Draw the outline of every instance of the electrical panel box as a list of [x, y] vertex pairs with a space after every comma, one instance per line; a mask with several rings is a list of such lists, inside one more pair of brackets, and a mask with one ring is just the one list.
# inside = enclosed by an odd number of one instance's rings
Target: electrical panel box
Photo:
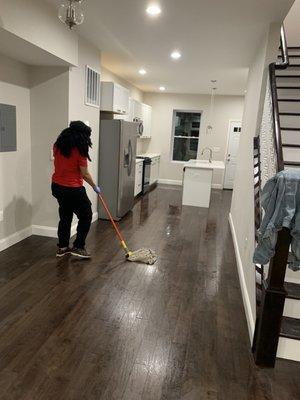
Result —
[[16, 118], [16, 107], [11, 105], [0, 104], [0, 152], [12, 152], [17, 150], [17, 139]]

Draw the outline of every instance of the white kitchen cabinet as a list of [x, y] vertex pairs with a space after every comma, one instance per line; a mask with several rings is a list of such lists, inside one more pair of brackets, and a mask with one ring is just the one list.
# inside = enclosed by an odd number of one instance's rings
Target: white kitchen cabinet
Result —
[[146, 104], [142, 104], [142, 114], [143, 128], [143, 133], [141, 136], [141, 138], [151, 138], [151, 125], [152, 111], [152, 107]]
[[143, 110], [142, 103], [134, 99], [132, 99], [132, 120], [136, 122], [144, 120], [143, 119]]
[[129, 122], [133, 122], [134, 116], [133, 117], [134, 113], [134, 101], [130, 96], [129, 101], [129, 110], [126, 120]]
[[191, 160], [184, 164], [183, 185], [183, 189], [182, 204], [185, 205], [205, 208], [209, 208], [213, 175], [214, 171], [219, 170], [224, 170], [225, 166], [223, 162], [219, 161], [215, 161], [209, 162], [206, 160]]
[[135, 196], [139, 195], [142, 191], [143, 177], [143, 160], [136, 160], [136, 164], [135, 179], [135, 183], [134, 196]]
[[150, 171], [150, 185], [157, 183], [157, 182], [159, 178], [160, 160], [160, 156], [158, 156], [151, 158], [152, 161]]
[[113, 82], [101, 82], [101, 111], [111, 112], [125, 115], [129, 113], [129, 90], [120, 85]]

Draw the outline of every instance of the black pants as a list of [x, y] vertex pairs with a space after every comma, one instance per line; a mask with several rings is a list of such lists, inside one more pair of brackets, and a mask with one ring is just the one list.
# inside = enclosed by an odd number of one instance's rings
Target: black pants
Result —
[[91, 225], [92, 215], [91, 203], [87, 195], [84, 187], [74, 188], [62, 186], [52, 182], [52, 194], [57, 199], [59, 206], [59, 215], [60, 219], [58, 229], [58, 235], [59, 241], [58, 246], [61, 248], [68, 247], [70, 239], [73, 214], [77, 216], [79, 220], [77, 228], [77, 236], [73, 246], [82, 250], [85, 246], [85, 241]]

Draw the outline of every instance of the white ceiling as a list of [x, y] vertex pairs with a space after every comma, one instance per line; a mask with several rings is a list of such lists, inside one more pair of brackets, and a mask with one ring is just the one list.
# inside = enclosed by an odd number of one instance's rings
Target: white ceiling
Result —
[[[102, 50], [102, 62], [104, 66], [144, 91], [157, 91], [160, 85], [166, 86], [168, 92], [181, 93], [208, 93], [211, 87], [210, 80], [217, 79], [218, 94], [243, 94], [246, 86], [247, 73], [252, 57], [266, 27], [271, 22], [283, 20], [294, 0], [157, 0], [162, 8], [162, 13], [159, 17], [151, 18], [144, 12], [151, 0], [85, 0], [84, 5], [86, 16], [85, 23], [77, 29], [80, 34], [91, 41]], [[170, 59], [169, 54], [174, 48], [182, 50], [182, 60], [175, 62]], [[140, 76], [137, 71], [143, 66], [148, 72], [146, 76]], [[61, 0], [47, 0], [57, 5]]]
[[20, 61], [25, 64], [29, 65], [42, 66], [68, 66], [69, 64], [65, 61], [28, 42], [13, 34], [9, 32], [4, 29], [0, 28], [0, 54], [4, 54], [9, 57], [16, 60]]

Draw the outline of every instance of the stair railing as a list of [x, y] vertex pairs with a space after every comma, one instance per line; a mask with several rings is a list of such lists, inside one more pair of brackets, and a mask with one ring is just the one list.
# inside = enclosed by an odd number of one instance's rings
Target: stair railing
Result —
[[276, 70], [281, 69], [286, 69], [289, 65], [289, 60], [288, 49], [285, 30], [282, 25], [280, 35], [280, 45], [281, 55], [282, 61], [269, 64], [269, 76], [271, 93], [272, 101], [273, 119], [274, 133], [274, 139], [275, 147], [277, 158], [277, 170], [280, 171], [284, 169], [283, 153], [282, 146], [282, 142], [280, 124], [280, 116], [279, 111], [277, 90], [276, 83]]
[[284, 25], [282, 25], [280, 35], [280, 45], [281, 55], [282, 61], [278, 62], [275, 63], [277, 68], [280, 69], [286, 69], [289, 65], [289, 59], [288, 48], [285, 30]]
[[[258, 313], [252, 349], [256, 365], [264, 367], [274, 367], [276, 358], [286, 294], [284, 285], [289, 249], [291, 241], [290, 229], [284, 228], [278, 232], [278, 234], [274, 257], [270, 260], [268, 275], [267, 279], [263, 281], [263, 291], [262, 298]], [[282, 62], [272, 63], [269, 67], [270, 84], [272, 101], [274, 142], [275, 146], [277, 161], [277, 172], [282, 171], [284, 167], [280, 123], [280, 119], [276, 83], [276, 70], [287, 68], [289, 64], [288, 49], [284, 27], [281, 27], [281, 46]]]
[[276, 63], [269, 64], [269, 77], [271, 93], [272, 104], [272, 108], [273, 112], [272, 114], [274, 133], [274, 141], [276, 153], [277, 161], [277, 168], [278, 172], [284, 169], [284, 162], [283, 157], [282, 142], [280, 124], [280, 119], [278, 102], [278, 98], [276, 84], [276, 69], [278, 68]]

